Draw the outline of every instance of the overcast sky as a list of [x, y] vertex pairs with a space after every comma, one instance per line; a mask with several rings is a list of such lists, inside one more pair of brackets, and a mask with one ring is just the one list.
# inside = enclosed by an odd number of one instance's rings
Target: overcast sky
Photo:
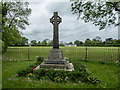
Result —
[[77, 20], [77, 16], [72, 14], [71, 11], [71, 7], [70, 2], [30, 2], [30, 7], [32, 10], [32, 12], [29, 18], [30, 24], [29, 26], [26, 26], [26, 30], [23, 31], [23, 36], [27, 37], [29, 40], [29, 41], [33, 40], [42, 41], [45, 39], [49, 39], [52, 40], [53, 38], [53, 26], [50, 22], [50, 18], [53, 16], [53, 12], [58, 12], [58, 15], [62, 18], [62, 22], [59, 25], [59, 41], [68, 42], [72, 41], [73, 43], [76, 40], [84, 41], [88, 38], [92, 39], [91, 40], [97, 36], [100, 36], [102, 39], [103, 40], [107, 38], [111, 37], [115, 39], [118, 39], [118, 27], [112, 27], [107, 29], [109, 30], [101, 30], [100, 32], [99, 28], [94, 26], [93, 24], [89, 23], [84, 23], [81, 19]]

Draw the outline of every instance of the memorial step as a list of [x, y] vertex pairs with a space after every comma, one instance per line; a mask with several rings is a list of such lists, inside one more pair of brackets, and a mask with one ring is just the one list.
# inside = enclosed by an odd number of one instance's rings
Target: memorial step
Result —
[[65, 64], [70, 63], [65, 60], [49, 60], [47, 59], [43, 62], [46, 64]]

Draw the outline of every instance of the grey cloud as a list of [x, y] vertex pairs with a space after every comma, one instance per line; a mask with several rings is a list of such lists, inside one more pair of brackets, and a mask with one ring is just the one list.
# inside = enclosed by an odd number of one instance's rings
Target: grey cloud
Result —
[[29, 17], [31, 25], [27, 26], [25, 31], [23, 31], [24, 35], [25, 36], [30, 40], [38, 40], [42, 41], [47, 38], [51, 40], [52, 40], [53, 36], [53, 26], [50, 22], [49, 19], [52, 17], [53, 13], [53, 12], [58, 11], [59, 16], [62, 18], [62, 23], [60, 23], [59, 28], [59, 36], [60, 40], [58, 41], [68, 42], [72, 41], [79, 40], [85, 41], [87, 37], [88, 38], [93, 39], [94, 37], [99, 36], [104, 40], [106, 38], [110, 37], [117, 38], [118, 36], [118, 31], [115, 29], [118, 29], [113, 27], [106, 31], [105, 30], [99, 31], [97, 26], [96, 28], [93, 24], [89, 23], [84, 23], [80, 18], [78, 21], [76, 20], [77, 16], [72, 14], [71, 11], [71, 7], [69, 2], [40, 2], [35, 3], [30, 3], [30, 7], [32, 8], [32, 13], [30, 17]]
[[46, 11], [47, 9], [49, 13], [52, 13], [58, 11], [56, 12], [60, 12], [58, 13], [62, 16], [66, 15], [64, 16], [69, 15], [73, 14], [71, 12], [70, 6], [70, 2], [53, 2], [49, 3], [46, 7]]

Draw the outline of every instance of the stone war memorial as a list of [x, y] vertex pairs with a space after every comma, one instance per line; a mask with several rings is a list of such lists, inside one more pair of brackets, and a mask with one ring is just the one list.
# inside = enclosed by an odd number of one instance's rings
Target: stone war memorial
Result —
[[1, 75], [0, 86], [1, 89], [13, 89], [19, 88], [23, 89], [36, 88], [40, 89], [44, 88], [46, 89], [53, 88], [57, 89], [68, 88], [72, 89], [81, 88], [79, 89], [86, 88], [115, 88], [119, 90], [120, 86], [120, 75], [119, 71], [120, 63], [120, 39], [116, 37], [117, 31], [115, 26], [120, 23], [115, 21], [120, 18], [116, 17], [119, 12], [114, 10], [119, 6], [120, 2], [108, 2], [104, 0], [98, 2], [82, 1], [84, 2], [72, 0], [68, 2], [64, 2], [61, 0], [57, 1], [53, 0], [49, 2], [44, 1], [36, 2], [32, 2], [28, 1], [24, 2], [15, 0], [9, 0], [9, 2], [6, 0], [0, 4], [1, 5], [3, 13], [1, 14], [2, 20], [1, 28], [5, 29], [0, 32], [2, 38], [0, 39], [1, 45], [0, 49], [1, 57], [1, 61], [0, 65], [1, 69], [0, 71]]
[[50, 68], [56, 70], [61, 70], [70, 71], [74, 70], [73, 64], [71, 63], [68, 62], [70, 61], [67, 61], [64, 59], [62, 51], [59, 47], [59, 29], [58, 25], [62, 22], [62, 19], [58, 16], [58, 12], [54, 12], [54, 16], [53, 14], [52, 18], [50, 18], [50, 23], [52, 23], [53, 27], [53, 47], [51, 51], [49, 53], [48, 59], [45, 59], [44, 62], [43, 62], [38, 66], [38, 70], [40, 68], [44, 68], [49, 69]]

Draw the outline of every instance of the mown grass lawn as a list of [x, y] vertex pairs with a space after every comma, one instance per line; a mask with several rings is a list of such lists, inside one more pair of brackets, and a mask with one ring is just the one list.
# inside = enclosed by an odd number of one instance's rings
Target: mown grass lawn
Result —
[[[114, 63], [108, 63], [102, 64], [98, 62], [89, 62], [81, 61], [82, 63], [86, 65], [91, 72], [100, 80], [101, 84], [102, 85], [89, 85], [85, 83], [79, 82], [81, 83], [77, 83], [79, 84], [69, 82], [65, 83], [57, 83], [50, 81], [37, 81], [33, 80], [35, 81], [26, 80], [26, 78], [25, 77], [21, 77], [10, 80], [9, 81], [10, 76], [15, 75], [19, 70], [27, 68], [27, 67], [37, 61], [16, 61], [18, 62], [13, 61], [15, 62], [11, 61], [13, 62], [7, 61], [3, 61], [2, 64], [2, 88], [116, 88], [118, 85], [118, 67], [116, 67]], [[79, 60], [76, 62], [80, 62]]]

